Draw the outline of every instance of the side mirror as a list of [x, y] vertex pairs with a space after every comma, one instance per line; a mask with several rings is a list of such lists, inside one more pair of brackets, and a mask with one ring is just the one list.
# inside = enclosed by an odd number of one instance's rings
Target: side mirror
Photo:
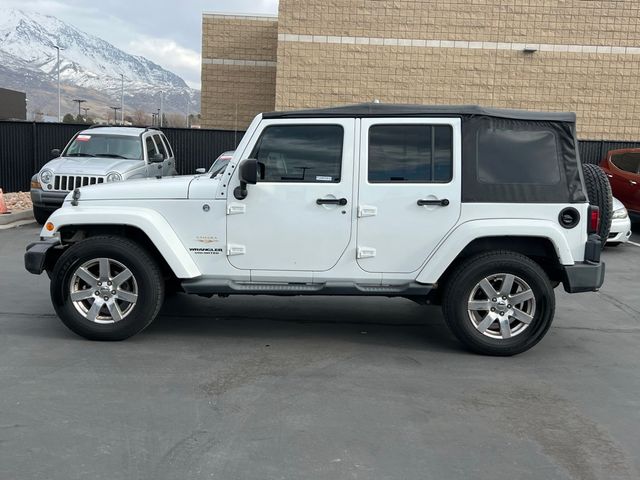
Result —
[[156, 153], [150, 157], [149, 161], [152, 163], [160, 163], [164, 161], [164, 156], [160, 153]]
[[247, 197], [247, 184], [256, 184], [259, 177], [264, 175], [264, 169], [265, 167], [263, 163], [259, 162], [255, 159], [244, 159], [239, 166], [239, 175], [240, 185], [234, 189], [234, 195], [236, 199], [241, 200]]
[[61, 152], [60, 149], [54, 148], [56, 149], [52, 149], [51, 152], [52, 158], [56, 158], [59, 157]]
[[196, 174], [202, 174], [206, 173], [206, 169], [204, 168], [198, 168], [195, 170]]

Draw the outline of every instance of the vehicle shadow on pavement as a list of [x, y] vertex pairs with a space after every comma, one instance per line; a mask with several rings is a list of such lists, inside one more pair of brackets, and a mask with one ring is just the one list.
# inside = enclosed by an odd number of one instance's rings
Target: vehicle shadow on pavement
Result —
[[304, 297], [282, 298], [260, 297], [238, 297], [205, 299], [179, 294], [167, 299], [157, 319], [140, 335], [149, 336], [188, 336], [262, 339], [266, 342], [281, 339], [301, 341], [320, 338], [323, 342], [342, 341], [409, 348], [450, 351], [463, 350], [452, 336], [445, 324], [439, 307], [422, 306], [405, 299]]

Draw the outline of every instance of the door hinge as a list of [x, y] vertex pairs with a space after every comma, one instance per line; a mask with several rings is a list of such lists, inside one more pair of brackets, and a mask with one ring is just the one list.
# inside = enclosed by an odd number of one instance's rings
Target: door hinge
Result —
[[378, 210], [376, 206], [363, 205], [359, 205], [361, 206], [358, 206], [358, 218], [374, 216], [376, 216]]
[[232, 244], [228, 244], [227, 247], [227, 256], [229, 256], [242, 255], [246, 253], [246, 246], [244, 245]]
[[375, 248], [367, 247], [358, 247], [357, 250], [357, 257], [358, 259], [371, 258], [375, 257], [377, 252]]
[[232, 203], [227, 205], [227, 215], [242, 214], [246, 213], [246, 204]]

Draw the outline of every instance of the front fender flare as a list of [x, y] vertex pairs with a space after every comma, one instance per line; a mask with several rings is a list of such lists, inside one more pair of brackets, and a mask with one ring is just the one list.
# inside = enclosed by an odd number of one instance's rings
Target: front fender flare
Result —
[[439, 244], [429, 257], [415, 280], [420, 283], [435, 284], [464, 248], [478, 238], [502, 236], [507, 237], [535, 237], [549, 239], [554, 246], [559, 262], [563, 265], [571, 265], [575, 263], [569, 244], [560, 226], [545, 220], [513, 219], [486, 219], [469, 221], [459, 225], [448, 234]]
[[68, 207], [66, 203], [63, 208], [56, 210], [47, 221], [55, 226], [52, 231], [47, 230], [46, 225], [41, 232], [41, 238], [50, 238], [63, 227], [77, 225], [109, 225], [120, 226], [124, 225], [137, 228], [145, 233], [158, 250], [177, 278], [193, 278], [201, 275], [199, 269], [167, 220], [159, 213], [152, 209], [132, 207], [86, 206]]

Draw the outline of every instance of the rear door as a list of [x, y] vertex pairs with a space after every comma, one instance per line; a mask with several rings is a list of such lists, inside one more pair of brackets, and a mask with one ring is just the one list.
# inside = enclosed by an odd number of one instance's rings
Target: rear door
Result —
[[610, 161], [611, 165], [607, 174], [609, 178], [614, 196], [620, 200], [627, 208], [636, 212], [640, 211], [640, 176], [638, 172], [640, 168], [640, 152], [622, 152], [613, 154], [612, 153]]
[[461, 196], [461, 182], [460, 119], [427, 119], [370, 118], [362, 120], [357, 231], [357, 263], [367, 272], [408, 273], [417, 271], [438, 244], [457, 222], [460, 214]]
[[152, 157], [158, 153], [160, 153], [151, 135], [147, 135], [144, 139], [147, 158], [147, 174], [152, 177], [159, 176], [163, 176], [163, 163], [154, 163], [151, 161]]

